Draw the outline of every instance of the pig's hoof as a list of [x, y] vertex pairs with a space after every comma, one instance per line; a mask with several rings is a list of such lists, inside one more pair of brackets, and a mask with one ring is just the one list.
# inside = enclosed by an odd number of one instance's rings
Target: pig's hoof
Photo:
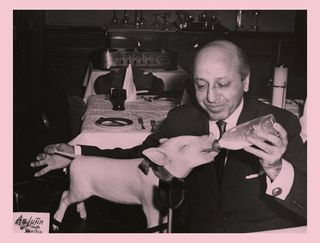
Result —
[[81, 210], [83, 211], [78, 211], [79, 215], [81, 219], [86, 220], [87, 216], [87, 215], [86, 211]]
[[58, 231], [59, 230], [59, 226], [58, 226], [54, 224], [52, 224], [52, 227], [53, 231]]

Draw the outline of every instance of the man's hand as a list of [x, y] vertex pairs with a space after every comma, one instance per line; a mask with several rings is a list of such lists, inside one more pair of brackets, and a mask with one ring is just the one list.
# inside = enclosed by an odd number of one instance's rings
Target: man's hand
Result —
[[275, 130], [278, 132], [278, 136], [257, 131], [257, 132], [254, 134], [258, 136], [248, 136], [247, 141], [253, 145], [255, 145], [257, 148], [252, 147], [252, 146], [244, 148], [244, 150], [260, 158], [260, 162], [262, 167], [265, 171], [269, 178], [273, 181], [277, 177], [281, 170], [282, 166], [282, 157], [286, 150], [288, 142], [287, 137], [287, 132], [279, 123], [275, 123], [274, 126]]
[[47, 166], [45, 167], [33, 175], [36, 177], [42, 176], [52, 170], [65, 168], [66, 167], [70, 164], [71, 160], [71, 159], [58, 155], [54, 155], [55, 151], [59, 151], [74, 154], [74, 147], [71, 145], [66, 144], [62, 143], [64, 144], [56, 144], [48, 145], [48, 146], [44, 148], [44, 153], [39, 154], [36, 158], [37, 161], [31, 163], [30, 166], [33, 167], [39, 167], [45, 165]]

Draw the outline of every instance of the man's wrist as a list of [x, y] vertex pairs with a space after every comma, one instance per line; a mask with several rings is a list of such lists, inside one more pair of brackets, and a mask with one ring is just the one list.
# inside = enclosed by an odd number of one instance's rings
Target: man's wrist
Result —
[[267, 175], [270, 179], [272, 181], [274, 181], [279, 174], [282, 168], [282, 159], [280, 159], [274, 163], [272, 167], [266, 168], [264, 168], [265, 171]]
[[281, 168], [278, 175], [277, 176], [272, 182], [268, 175], [266, 178], [267, 182], [267, 188], [266, 192], [267, 194], [283, 200], [286, 198], [290, 191], [293, 184], [294, 176], [294, 169], [292, 165], [287, 161], [284, 159], [282, 159]]
[[79, 145], [75, 145], [73, 146], [74, 150], [74, 154], [77, 155], [82, 155], [81, 146]]

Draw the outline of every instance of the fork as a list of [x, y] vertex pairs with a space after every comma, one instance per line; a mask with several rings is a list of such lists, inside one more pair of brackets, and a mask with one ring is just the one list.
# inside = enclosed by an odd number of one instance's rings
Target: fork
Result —
[[142, 117], [138, 117], [138, 122], [141, 126], [141, 129], [146, 129], [144, 125], [144, 122]]
[[151, 132], [154, 132], [155, 131], [156, 121], [155, 120], [151, 120], [150, 122], [151, 128]]

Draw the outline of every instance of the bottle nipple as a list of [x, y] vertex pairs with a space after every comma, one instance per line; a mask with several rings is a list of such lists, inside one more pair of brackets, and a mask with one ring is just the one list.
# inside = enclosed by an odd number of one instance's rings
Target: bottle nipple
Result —
[[212, 150], [216, 152], [220, 152], [221, 148], [220, 143], [219, 145], [219, 140], [214, 140], [212, 146]]

